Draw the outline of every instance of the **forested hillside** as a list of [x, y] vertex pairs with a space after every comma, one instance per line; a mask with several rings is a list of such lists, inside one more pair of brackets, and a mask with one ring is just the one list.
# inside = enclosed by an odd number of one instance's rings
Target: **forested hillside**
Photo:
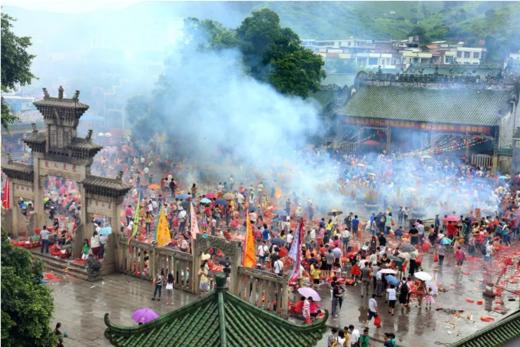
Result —
[[290, 27], [303, 38], [330, 39], [344, 38], [350, 36], [373, 39], [403, 39], [412, 33], [421, 34], [423, 42], [435, 40], [463, 40], [469, 45], [485, 44], [489, 52], [489, 59], [500, 62], [509, 50], [520, 50], [520, 2], [299, 2], [257, 3], [254, 8], [269, 7], [278, 13], [283, 25]]

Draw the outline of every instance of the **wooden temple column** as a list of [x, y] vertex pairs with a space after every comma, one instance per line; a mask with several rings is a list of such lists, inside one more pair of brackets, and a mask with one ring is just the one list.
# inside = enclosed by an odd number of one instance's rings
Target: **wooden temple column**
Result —
[[[43, 203], [44, 192], [43, 181], [45, 178], [44, 176], [40, 176], [40, 168], [39, 161], [42, 156], [40, 153], [33, 153], [33, 168], [34, 172], [33, 183], [33, 194], [34, 198], [33, 201], [35, 216], [35, 222], [37, 228], [42, 228], [42, 226], [47, 224], [47, 218], [44, 212], [44, 208]], [[31, 235], [35, 230], [30, 230]]]
[[387, 153], [389, 153], [391, 148], [391, 128], [387, 126], [385, 130], [386, 136], [386, 144], [385, 148]]
[[[14, 189], [15, 185], [12, 178], [8, 178], [8, 188], [10, 193], [9, 196], [9, 205], [10, 207], [8, 211], [11, 216], [7, 217], [7, 213], [2, 215], [2, 227], [8, 227], [7, 231], [13, 234], [14, 238], [18, 236], [20, 227], [19, 225], [20, 221], [19, 215], [21, 213], [17, 204], [17, 200], [15, 198], [14, 193]], [[5, 225], [3, 219], [5, 218], [7, 219]]]

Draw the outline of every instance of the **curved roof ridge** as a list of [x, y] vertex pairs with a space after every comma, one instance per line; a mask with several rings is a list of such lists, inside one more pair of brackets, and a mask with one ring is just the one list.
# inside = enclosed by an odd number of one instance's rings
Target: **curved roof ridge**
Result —
[[305, 332], [313, 330], [321, 325], [325, 326], [325, 324], [328, 318], [328, 311], [324, 310], [326, 315], [321, 319], [315, 321], [311, 324], [305, 325], [299, 325], [291, 322], [275, 314], [263, 309], [248, 303], [239, 297], [233, 294], [226, 290], [225, 296], [239, 305], [249, 310], [254, 312], [259, 315], [278, 324], [281, 324], [292, 329], [296, 328], [300, 332]]

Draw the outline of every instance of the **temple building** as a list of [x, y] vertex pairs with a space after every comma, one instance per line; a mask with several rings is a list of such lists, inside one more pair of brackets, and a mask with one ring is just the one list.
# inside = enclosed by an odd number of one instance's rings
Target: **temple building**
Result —
[[114, 346], [138, 346], [142, 347], [169, 346], [179, 346], [188, 347], [192, 346], [219, 347], [233, 346], [240, 347], [244, 346], [267, 347], [285, 347], [314, 346], [322, 337], [326, 330], [327, 314], [309, 325], [297, 325], [251, 304], [228, 292], [226, 285], [226, 278], [224, 274], [218, 274], [216, 278], [216, 289], [205, 297], [183, 307], [166, 314], [147, 324], [131, 327], [122, 327], [112, 324], [107, 313], [104, 317], [107, 328], [104, 335]]
[[518, 110], [519, 88], [513, 84], [509, 84], [490, 78], [482, 79], [478, 76], [449, 76], [436, 73], [427, 75], [370, 73], [359, 72], [345, 102], [336, 103], [332, 112], [337, 120], [336, 136], [340, 142], [344, 142], [351, 151], [373, 149], [380, 151], [407, 153], [421, 153], [425, 155], [455, 154], [478, 166], [497, 169], [508, 173], [511, 169], [513, 130], [520, 125], [520, 114]]

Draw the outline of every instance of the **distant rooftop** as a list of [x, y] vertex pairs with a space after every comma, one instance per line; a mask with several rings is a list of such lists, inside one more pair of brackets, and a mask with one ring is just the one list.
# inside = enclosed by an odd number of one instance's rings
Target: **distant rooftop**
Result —
[[456, 89], [433, 89], [420, 87], [382, 86], [367, 85], [360, 87], [345, 106], [335, 112], [341, 115], [359, 117], [379, 118], [409, 120], [424, 122], [451, 123], [459, 124], [493, 126], [497, 125], [499, 119], [506, 115], [510, 107], [509, 102], [511, 95], [511, 91], [485, 90], [479, 90], [462, 88]]

